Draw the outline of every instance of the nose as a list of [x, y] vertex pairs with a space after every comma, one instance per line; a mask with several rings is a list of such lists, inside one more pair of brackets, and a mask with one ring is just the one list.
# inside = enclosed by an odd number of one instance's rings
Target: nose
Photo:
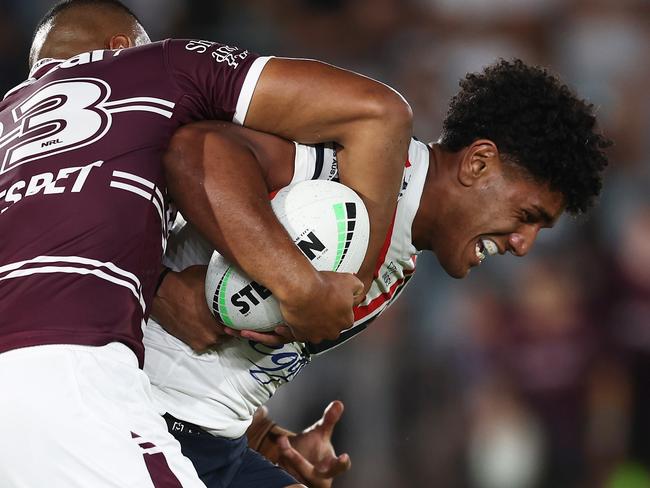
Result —
[[519, 257], [525, 256], [532, 248], [539, 231], [539, 226], [527, 226], [524, 228], [520, 229], [516, 232], [512, 233], [508, 236], [508, 242], [510, 250], [513, 254]]

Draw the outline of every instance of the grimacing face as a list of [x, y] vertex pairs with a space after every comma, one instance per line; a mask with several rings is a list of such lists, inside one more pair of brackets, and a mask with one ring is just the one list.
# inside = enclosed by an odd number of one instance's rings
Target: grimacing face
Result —
[[468, 274], [471, 268], [479, 265], [483, 260], [495, 255], [510, 252], [518, 256], [525, 256], [532, 247], [539, 231], [543, 228], [551, 228], [564, 210], [564, 199], [562, 193], [551, 191], [547, 185], [536, 182], [526, 175], [524, 170], [504, 166], [486, 175], [481, 183], [471, 187], [449, 216], [444, 240], [437, 242], [435, 253], [440, 263], [447, 273], [456, 278], [463, 278]]

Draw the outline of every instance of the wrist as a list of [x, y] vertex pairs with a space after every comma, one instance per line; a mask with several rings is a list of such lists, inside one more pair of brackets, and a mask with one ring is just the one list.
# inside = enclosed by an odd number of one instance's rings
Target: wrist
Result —
[[248, 440], [248, 444], [251, 449], [261, 452], [260, 448], [264, 440], [273, 427], [276, 425], [268, 416], [256, 416], [253, 422], [246, 433]]
[[270, 461], [275, 464], [278, 464], [280, 460], [280, 448], [278, 442], [278, 438], [282, 436], [291, 437], [295, 436], [296, 434], [275, 424], [273, 424], [266, 434], [261, 440], [258, 450], [258, 452], [264, 456]]
[[293, 270], [285, 275], [286, 279], [281, 282], [274, 288], [270, 288], [277, 299], [284, 305], [290, 307], [294, 306], [299, 307], [311, 301], [313, 297], [318, 296], [318, 292], [321, 288], [322, 284], [322, 279], [319, 273], [308, 261], [306, 265], [297, 270]]

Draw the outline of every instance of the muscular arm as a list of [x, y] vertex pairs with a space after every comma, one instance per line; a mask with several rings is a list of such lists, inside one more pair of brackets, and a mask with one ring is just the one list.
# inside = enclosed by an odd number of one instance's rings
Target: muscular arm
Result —
[[[170, 191], [181, 211], [223, 254], [253, 278], [271, 290], [279, 300], [282, 312], [296, 339], [314, 342], [336, 338], [339, 332], [353, 324], [352, 304], [362, 293], [363, 286], [351, 276], [317, 273], [295, 247], [275, 218], [264, 194], [265, 184], [253, 150], [236, 144], [212, 145], [209, 141], [198, 146], [190, 156], [172, 148], [165, 159], [165, 167]], [[245, 126], [304, 142], [334, 141], [344, 148], [344, 158], [340, 163], [340, 173], [343, 180], [361, 195], [368, 210], [371, 226], [371, 236], [366, 257], [359, 274], [367, 288], [371, 282], [375, 264], [395, 210], [411, 128], [411, 115], [409, 105], [393, 90], [370, 79], [314, 61], [274, 59], [267, 64], [258, 82], [245, 121]], [[175, 137], [183, 137], [187, 130], [181, 129]]]
[[[168, 173], [168, 186], [180, 210], [228, 260], [236, 264], [255, 280], [272, 290], [279, 300], [283, 316], [297, 340], [317, 342], [338, 336], [339, 331], [353, 322], [352, 310], [354, 295], [361, 292], [361, 283], [351, 274], [317, 272], [294, 244], [271, 210], [266, 183], [255, 152], [251, 145], [242, 143], [237, 137], [210, 133], [209, 125], [195, 124], [176, 131], [165, 158], [167, 168], [173, 168]], [[328, 304], [323, 303], [322, 296], [328, 297]]]
[[387, 86], [359, 75], [316, 61], [275, 58], [268, 62], [258, 82], [244, 125], [254, 129], [274, 134], [303, 143], [336, 142], [344, 148], [340, 155], [339, 168], [341, 179], [361, 196], [369, 213], [371, 228], [371, 236], [365, 260], [358, 274], [367, 289], [370, 285], [375, 264], [394, 213], [403, 172], [404, 163], [411, 135], [411, 109], [401, 96]]
[[[279, 137], [225, 122], [206, 121], [193, 124], [184, 129], [189, 137], [177, 137], [173, 139], [171, 148], [178, 154], [182, 153], [187, 157], [199, 157], [199, 153], [191, 150], [199, 145], [208, 145], [211, 152], [229, 155], [232, 147], [238, 147], [245, 150], [254, 159], [264, 183], [267, 192], [273, 192], [285, 187], [291, 182], [294, 173], [295, 147], [293, 143]], [[366, 167], [350, 157], [346, 150], [339, 150], [337, 154], [341, 182], [348, 186], [352, 186], [355, 181], [365, 181]], [[364, 284], [368, 287], [372, 281], [371, 274], [363, 278]], [[383, 243], [386, 233], [375, 240]], [[374, 229], [370, 236], [372, 240], [375, 233]], [[199, 164], [194, 161], [193, 165]]]
[[[252, 169], [262, 177], [263, 183], [257, 189], [261, 199], [266, 199], [266, 193], [278, 190], [289, 184], [294, 174], [295, 147], [293, 143], [279, 137], [223, 122], [209, 122], [205, 121], [188, 126], [172, 140], [170, 151], [177, 158], [190, 159], [204, 157], [205, 150], [200, 148], [214, 148], [225, 161], [237, 162], [238, 171], [242, 170], [240, 158], [242, 151], [246, 153], [246, 164], [250, 164]], [[196, 301], [184, 299], [180, 304], [174, 288], [191, 290], [191, 286], [167, 285], [177, 276], [171, 276], [164, 283], [154, 303], [153, 313], [159, 322], [169, 331], [197, 350], [204, 350], [223, 339], [223, 332], [216, 325], [207, 308], [200, 316], [195, 313], [188, 313], [188, 303]], [[263, 342], [272, 340], [269, 336], [246, 336], [252, 339]], [[202, 296], [203, 290], [201, 285], [193, 295]], [[220, 244], [225, 253], [229, 253], [225, 242]], [[345, 174], [341, 182], [347, 183]], [[286, 341], [278, 337], [273, 340]], [[231, 252], [230, 259], [236, 259]], [[348, 164], [353, 167], [353, 161]], [[199, 164], [193, 161], [194, 166]]]

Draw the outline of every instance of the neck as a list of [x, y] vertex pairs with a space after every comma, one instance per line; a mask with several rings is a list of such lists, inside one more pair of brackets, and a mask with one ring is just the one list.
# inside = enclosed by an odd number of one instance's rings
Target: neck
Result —
[[444, 205], [447, 198], [447, 189], [444, 183], [445, 168], [451, 167], [455, 154], [443, 150], [438, 143], [430, 143], [429, 148], [429, 165], [421, 199], [412, 227], [412, 241], [417, 250], [433, 250], [433, 242], [436, 236], [440, 235], [440, 216], [444, 210]]

